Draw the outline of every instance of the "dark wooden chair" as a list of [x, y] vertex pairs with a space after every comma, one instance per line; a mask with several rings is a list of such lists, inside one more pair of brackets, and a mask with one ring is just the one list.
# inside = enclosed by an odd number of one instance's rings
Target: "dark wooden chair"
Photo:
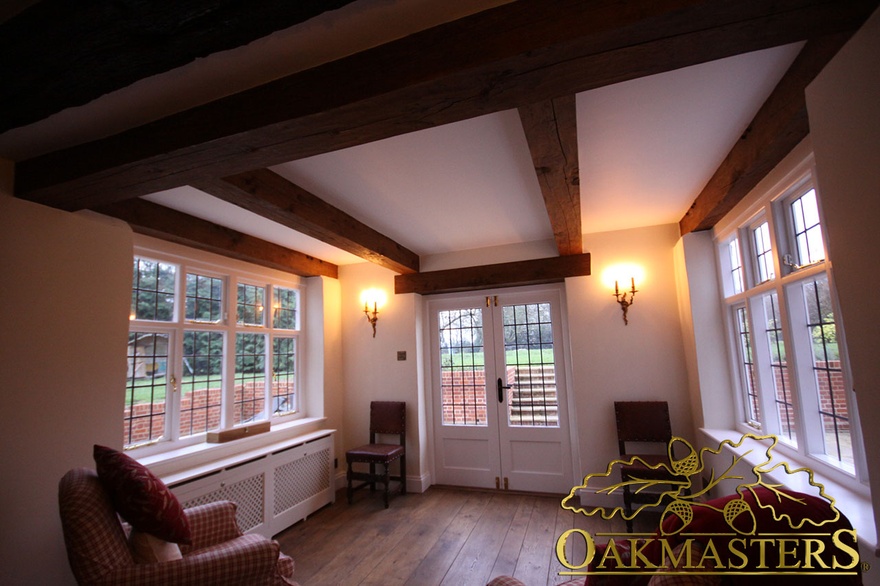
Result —
[[[672, 436], [669, 414], [668, 402], [663, 401], [614, 402], [620, 457], [627, 461], [634, 457], [640, 458], [643, 462], [636, 460], [630, 465], [621, 465], [621, 479], [624, 483], [632, 479], [680, 481], [671, 471], [668, 449]], [[657, 494], [646, 491], [640, 494], [625, 484], [623, 493], [624, 507], [627, 517], [631, 517], [633, 504], [655, 503], [658, 499]], [[649, 444], [655, 444], [657, 453], [643, 452]], [[626, 520], [627, 531], [632, 532], [632, 518]], [[634, 451], [627, 448], [628, 443], [640, 444]], [[659, 464], [666, 464], [666, 468], [651, 468]]]
[[[347, 492], [348, 502], [352, 504], [354, 491], [369, 485], [371, 492], [375, 490], [376, 483], [382, 483], [384, 487], [384, 507], [389, 508], [390, 480], [400, 481], [400, 494], [406, 494], [406, 469], [405, 446], [406, 422], [406, 403], [374, 401], [370, 406], [370, 443], [350, 450], [346, 451], [347, 471]], [[377, 443], [378, 435], [398, 435], [398, 444]], [[400, 461], [400, 475], [391, 477], [389, 468], [396, 461]], [[352, 466], [357, 463], [369, 464], [369, 472], [355, 472]], [[382, 470], [377, 474], [376, 465], [381, 465]], [[355, 487], [354, 481], [365, 481]]]

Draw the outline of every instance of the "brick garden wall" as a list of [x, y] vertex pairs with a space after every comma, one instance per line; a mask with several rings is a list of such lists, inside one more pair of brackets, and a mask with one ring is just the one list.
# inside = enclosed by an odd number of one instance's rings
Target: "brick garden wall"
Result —
[[[824, 371], [819, 373], [818, 381], [820, 409], [828, 413], [835, 412], [838, 416], [843, 417], [847, 421], [838, 421], [838, 430], [849, 430], [849, 418], [847, 409], [846, 392], [843, 375], [841, 371], [841, 362], [837, 361], [817, 362], [816, 367], [822, 369], [831, 369], [830, 376], [826, 376]], [[782, 369], [775, 368], [774, 373], [776, 378], [777, 400], [784, 401], [784, 397], [781, 391], [783, 383], [788, 391], [790, 399], [792, 389], [789, 379], [788, 368]], [[826, 431], [833, 431], [833, 425], [830, 421], [825, 420]], [[794, 417], [791, 408], [788, 408], [788, 416], [794, 422]], [[780, 413], [781, 423], [785, 424], [784, 413]], [[835, 411], [832, 411], [832, 399], [834, 403]]]
[[[221, 389], [215, 388], [188, 392], [181, 400], [181, 434], [188, 435], [208, 431], [218, 428], [220, 424], [220, 411]], [[132, 413], [128, 408], [124, 412], [124, 437], [128, 439], [129, 429], [133, 429], [130, 444], [143, 443], [163, 436], [165, 423], [164, 402], [157, 403], [143, 403], [135, 405]], [[245, 384], [243, 389], [237, 386], [235, 393], [236, 408], [235, 419], [236, 424], [245, 421], [264, 409], [263, 384], [250, 382]], [[295, 389], [292, 381], [279, 382], [273, 383], [273, 396], [293, 394]]]

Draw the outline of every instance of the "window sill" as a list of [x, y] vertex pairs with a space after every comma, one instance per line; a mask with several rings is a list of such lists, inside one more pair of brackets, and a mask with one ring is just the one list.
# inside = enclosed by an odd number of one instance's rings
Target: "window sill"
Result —
[[[880, 554], [873, 509], [870, 494], [859, 491], [815, 470], [807, 463], [793, 459], [786, 453], [782, 458], [777, 452], [774, 463], [789, 462], [793, 468], [804, 467], [812, 471], [814, 482], [822, 484], [826, 494], [833, 498], [835, 506], [847, 517], [856, 530], [860, 546], [866, 547], [876, 555]], [[792, 490], [810, 493], [809, 483], [804, 474], [787, 474], [781, 466], [767, 475], [772, 482], [778, 483]], [[738, 442], [743, 434], [737, 431], [700, 428], [705, 440], [705, 447], [717, 448], [723, 440], [728, 440]], [[765, 453], [748, 453], [746, 448], [735, 448], [726, 445], [724, 449], [743, 458], [746, 463], [753, 466], [765, 462]], [[851, 484], [859, 484], [854, 479]]]
[[229, 459], [246, 460], [252, 457], [258, 457], [265, 453], [267, 447], [291, 440], [303, 439], [307, 442], [310, 435], [330, 432], [322, 428], [322, 424], [326, 422], [326, 418], [313, 417], [299, 419], [274, 426], [267, 433], [219, 444], [204, 442], [138, 458], [135, 454], [129, 454], [168, 484], [180, 482], [201, 475], [200, 470], [206, 466], [215, 466], [218, 461]]

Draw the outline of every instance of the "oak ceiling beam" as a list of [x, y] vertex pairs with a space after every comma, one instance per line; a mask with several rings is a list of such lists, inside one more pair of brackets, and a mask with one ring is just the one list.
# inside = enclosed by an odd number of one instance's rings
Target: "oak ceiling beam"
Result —
[[579, 180], [579, 172], [575, 94], [520, 107], [518, 109], [553, 232], [559, 254], [564, 256], [583, 253]]
[[134, 199], [98, 207], [94, 211], [126, 221], [136, 232], [236, 259], [305, 277], [318, 276], [338, 278], [338, 269], [336, 265], [284, 247], [142, 199]]
[[193, 186], [212, 195], [295, 230], [399, 273], [417, 272], [419, 268], [419, 259], [418, 255], [351, 216], [268, 169], [259, 169], [219, 179], [197, 182]]
[[559, 1], [551, 11], [543, 0], [520, 0], [455, 21], [266, 84], [94, 142], [51, 153], [17, 164], [16, 195], [63, 209], [79, 209], [289, 161], [565, 95], [746, 52], [798, 41], [829, 31], [856, 30], [877, 4], [876, 0], [853, 0], [845, 3], [829, 0], [635, 0], [627, 3], [577, 0]]
[[0, 54], [6, 56], [0, 63], [0, 113], [0, 132], [40, 120], [69, 107], [78, 106], [147, 77], [166, 72], [217, 52], [235, 48], [347, 4], [353, 0], [305, 0], [274, 2], [254, 2], [250, 0], [182, 0], [161, 3], [150, 0], [71, 2], [67, 0], [40, 0], [0, 25]]
[[681, 234], [710, 229], [739, 202], [798, 144], [810, 133], [805, 94], [806, 87], [848, 40], [851, 34], [839, 34], [808, 42], [758, 112], [745, 132], [733, 147], [699, 195], [679, 222]]
[[395, 294], [408, 293], [435, 294], [496, 288], [561, 282], [568, 277], [591, 275], [591, 258], [589, 252], [564, 256], [445, 270], [399, 275], [395, 276]]

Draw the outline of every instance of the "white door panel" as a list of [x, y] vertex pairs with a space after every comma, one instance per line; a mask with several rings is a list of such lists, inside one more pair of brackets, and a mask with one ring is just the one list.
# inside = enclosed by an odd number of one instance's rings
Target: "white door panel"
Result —
[[572, 470], [561, 331], [561, 295], [557, 289], [539, 291], [505, 291], [496, 296], [458, 296], [429, 303], [432, 330], [435, 469], [438, 483], [479, 487], [501, 486], [514, 490], [567, 493], [572, 485]]

